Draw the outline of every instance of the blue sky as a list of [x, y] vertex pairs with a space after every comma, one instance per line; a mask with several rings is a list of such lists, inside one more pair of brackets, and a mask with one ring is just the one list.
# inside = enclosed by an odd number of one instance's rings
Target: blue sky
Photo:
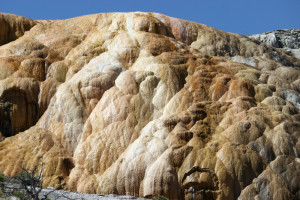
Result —
[[157, 12], [170, 16], [205, 24], [224, 31], [238, 33], [246, 35], [264, 32], [279, 29], [300, 28], [300, 0], [185, 0], [181, 1], [171, 0], [81, 0], [1, 0], [0, 8], [0, 12], [16, 14], [33, 19], [63, 19], [70, 18], [82, 15], [107, 12], [129, 12], [134, 11]]

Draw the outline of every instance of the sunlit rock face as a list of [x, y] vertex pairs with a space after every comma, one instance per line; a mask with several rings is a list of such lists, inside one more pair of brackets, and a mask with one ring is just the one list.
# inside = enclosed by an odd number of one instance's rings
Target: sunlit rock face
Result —
[[285, 50], [290, 54], [300, 59], [300, 29], [285, 29], [283, 30], [277, 30], [263, 33], [259, 34], [251, 35], [249, 37], [256, 39], [267, 44], [268, 45], [279, 48], [283, 48]]
[[[300, 73], [300, 60], [281, 50], [260, 43], [247, 37], [217, 30], [205, 25], [173, 18], [161, 14], [136, 12], [138, 13], [121, 13], [99, 14], [58, 21], [28, 21], [33, 24], [24, 34], [9, 40], [5, 39], [5, 45], [0, 46], [0, 141], [0, 172], [10, 175], [18, 173], [21, 167], [30, 168], [44, 162], [44, 186], [55, 186], [63, 176], [67, 189], [80, 192], [111, 193], [144, 197], [165, 196], [171, 199], [191, 199], [191, 187], [195, 199], [300, 199], [300, 193], [300, 115], [299, 111]], [[19, 17], [2, 14], [2, 18], [9, 18], [13, 24]], [[26, 21], [16, 23], [15, 29], [21, 31]], [[1, 29], [1, 34], [9, 35], [12, 31]]]

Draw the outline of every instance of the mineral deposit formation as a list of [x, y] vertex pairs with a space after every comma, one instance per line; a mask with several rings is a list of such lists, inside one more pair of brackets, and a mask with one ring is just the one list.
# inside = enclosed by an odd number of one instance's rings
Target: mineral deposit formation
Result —
[[0, 14], [0, 172], [9, 175], [16, 175], [23, 167], [30, 169], [43, 162], [44, 186], [56, 186], [62, 176], [66, 183], [65, 188], [72, 191], [108, 194], [129, 195], [148, 198], [164, 196], [170, 199], [190, 199], [192, 190], [195, 199], [235, 200], [240, 199], [296, 200], [300, 198], [300, 60], [285, 50], [271, 46], [253, 38], [221, 31], [205, 25], [166, 16], [161, 14], [136, 12], [132, 13], [112, 13], [83, 16], [65, 20], [33, 20], [10, 14]]

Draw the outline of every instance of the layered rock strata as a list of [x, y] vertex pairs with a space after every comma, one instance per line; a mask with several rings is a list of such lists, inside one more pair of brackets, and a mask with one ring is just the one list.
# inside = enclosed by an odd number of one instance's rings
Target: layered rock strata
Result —
[[[300, 99], [300, 60], [290, 55], [286, 51], [269, 46], [247, 37], [218, 30], [205, 25], [173, 18], [159, 13], [120, 13], [98, 14], [57, 21], [31, 21], [36, 25], [16, 39], [6, 40], [7, 44], [0, 46], [0, 114], [1, 120], [0, 171], [10, 176], [20, 172], [20, 167], [30, 168], [44, 162], [45, 186], [55, 186], [62, 176], [67, 183], [66, 189], [81, 192], [94, 192], [105, 194], [129, 195], [149, 198], [162, 195], [172, 199], [189, 199], [194, 187], [194, 199], [300, 199], [300, 169]], [[10, 23], [20, 17], [14, 17]], [[16, 29], [21, 29], [22, 23]]]

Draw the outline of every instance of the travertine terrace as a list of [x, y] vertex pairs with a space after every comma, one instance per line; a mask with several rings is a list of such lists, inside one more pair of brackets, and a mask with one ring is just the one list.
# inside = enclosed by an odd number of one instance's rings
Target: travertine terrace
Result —
[[172, 199], [190, 199], [189, 188], [194, 187], [196, 199], [216, 199], [220, 200], [247, 199], [300, 199], [300, 96], [300, 61], [283, 50], [269, 46], [248, 37], [221, 31], [208, 26], [155, 13], [136, 13], [98, 14], [57, 21], [44, 20], [36, 21], [9, 14], [0, 14], [0, 172], [10, 175], [18, 174], [21, 166], [29, 168], [44, 162], [45, 186], [56, 186], [61, 175], [67, 183], [65, 189], [81, 192], [90, 191], [105, 194], [129, 195], [149, 198], [162, 195]]

